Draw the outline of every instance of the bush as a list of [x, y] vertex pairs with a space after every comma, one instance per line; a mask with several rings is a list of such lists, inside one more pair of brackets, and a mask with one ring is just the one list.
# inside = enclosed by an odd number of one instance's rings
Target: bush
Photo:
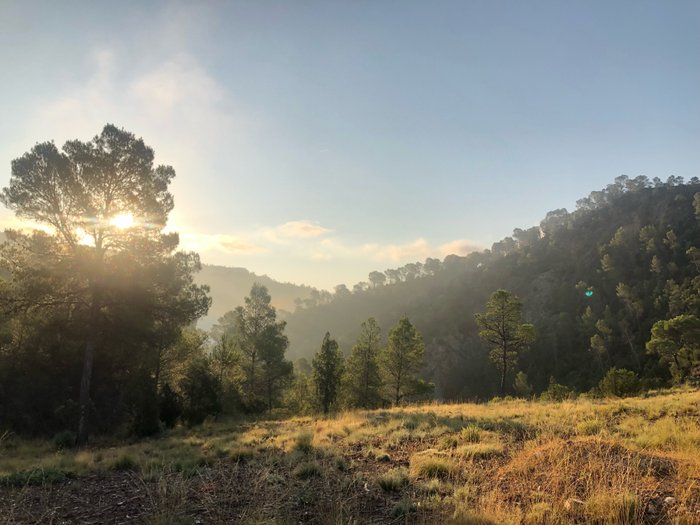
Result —
[[167, 428], [173, 428], [177, 422], [182, 413], [182, 402], [180, 396], [166, 383], [160, 392], [159, 401], [159, 411], [160, 419]]
[[219, 414], [221, 407], [219, 396], [219, 385], [206, 359], [199, 358], [192, 361], [189, 365], [182, 381], [181, 388], [183, 395], [183, 418], [190, 426], [201, 424], [209, 416]]
[[573, 397], [573, 392], [569, 388], [564, 385], [557, 383], [554, 377], [550, 377], [549, 385], [546, 391], [541, 394], [541, 399], [547, 401], [562, 401], [569, 398]]
[[379, 476], [377, 480], [378, 485], [386, 492], [396, 491], [408, 484], [409, 480], [408, 472], [403, 468], [391, 470]]
[[532, 386], [529, 384], [527, 374], [521, 371], [520, 371], [515, 375], [514, 388], [515, 392], [518, 397], [527, 398], [532, 394]]
[[478, 443], [481, 438], [481, 430], [477, 426], [473, 425], [469, 425], [460, 430], [460, 437], [465, 441], [472, 443]]
[[56, 449], [60, 450], [70, 448], [74, 446], [76, 441], [76, 437], [74, 433], [68, 430], [64, 430], [56, 434], [53, 439], [53, 442], [56, 448]]
[[294, 476], [300, 479], [307, 479], [321, 474], [321, 469], [318, 463], [314, 462], [308, 462], [299, 464], [293, 471]]
[[296, 436], [294, 446], [294, 450], [307, 454], [313, 451], [313, 433], [308, 431], [300, 433]]
[[618, 397], [625, 397], [638, 394], [640, 390], [640, 381], [636, 373], [632, 371], [624, 369], [613, 368], [609, 369], [605, 376], [598, 385], [600, 390], [604, 395]]
[[112, 470], [119, 471], [135, 470], [137, 466], [136, 462], [132, 456], [125, 454], [117, 458], [111, 466]]

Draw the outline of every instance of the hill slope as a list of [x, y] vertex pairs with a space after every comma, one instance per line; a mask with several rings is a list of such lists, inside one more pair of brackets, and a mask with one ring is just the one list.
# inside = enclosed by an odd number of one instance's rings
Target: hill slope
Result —
[[305, 299], [309, 297], [313, 287], [279, 282], [265, 275], [257, 275], [243, 268], [237, 268], [209, 265], [204, 264], [201, 271], [195, 277], [196, 284], [208, 284], [211, 289], [212, 305], [207, 316], [201, 319], [197, 325], [204, 329], [208, 329], [225, 313], [244, 303], [244, 297], [248, 295], [253, 284], [257, 282], [267, 287], [271, 295], [273, 306], [282, 312], [292, 312], [295, 308], [295, 298]]
[[287, 332], [291, 342], [291, 357], [308, 356], [316, 351], [327, 329], [347, 353], [357, 337], [361, 321], [373, 315], [386, 333], [402, 314], [407, 314], [423, 334], [426, 342], [426, 376], [436, 382], [438, 396], [445, 398], [484, 398], [496, 393], [497, 373], [479, 339], [473, 314], [483, 311], [489, 295], [500, 287], [512, 291], [523, 299], [525, 319], [535, 324], [539, 339], [520, 359], [520, 368], [526, 372], [536, 392], [545, 389], [551, 377], [580, 391], [591, 389], [611, 365], [636, 370], [651, 386], [668, 378], [666, 370], [658, 365], [658, 359], [644, 352], [651, 325], [657, 320], [700, 310], [697, 298], [700, 239], [700, 198], [697, 178], [686, 184], [676, 177], [665, 182], [619, 177], [614, 184], [579, 201], [576, 211], [557, 210], [549, 213], [539, 226], [525, 230], [516, 229], [513, 235], [493, 245], [492, 249], [465, 257], [449, 256], [440, 264], [428, 260], [423, 267], [414, 265], [402, 277], [386, 272], [395, 283], [333, 297], [331, 303], [297, 311], [288, 318]]
[[38, 441], [22, 442], [14, 435], [0, 442], [0, 514], [9, 523], [94, 523], [106, 521], [149, 523], [450, 523], [457, 524], [583, 523], [696, 523], [700, 512], [700, 391], [685, 390], [652, 394], [642, 398], [567, 401], [559, 403], [517, 400], [495, 403], [410, 406], [387, 410], [346, 412], [334, 418], [300, 418], [227, 424], [214, 422], [199, 428], [168, 430], [160, 439], [115, 446], [108, 442], [85, 450], [64, 450], [57, 454], [53, 443]]

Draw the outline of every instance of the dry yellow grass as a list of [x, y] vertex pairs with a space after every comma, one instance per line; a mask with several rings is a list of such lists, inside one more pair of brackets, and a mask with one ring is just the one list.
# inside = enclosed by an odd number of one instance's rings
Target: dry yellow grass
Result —
[[[700, 523], [700, 391], [687, 389], [653, 393], [640, 398], [592, 400], [582, 399], [553, 403], [512, 400], [483, 404], [431, 404], [372, 411], [350, 411], [328, 418], [298, 418], [247, 423], [211, 424], [190, 430], [178, 429], [159, 438], [121, 446], [96, 446], [84, 451], [56, 450], [50, 442], [5, 438], [0, 445], [0, 478], [6, 487], [60, 480], [61, 476], [128, 468], [148, 487], [151, 522], [163, 522], [172, 494], [186, 494], [208, 512], [212, 523], [224, 523], [235, 515], [262, 522], [290, 520], [296, 511], [351, 520], [369, 518], [389, 521], [396, 518], [417, 522], [561, 524], [566, 523]], [[235, 494], [250, 485], [256, 490], [248, 499]], [[183, 504], [176, 507], [177, 517], [191, 512]], [[228, 493], [223, 494], [217, 484], [225, 483]], [[262, 502], [274, 501], [282, 511]]]

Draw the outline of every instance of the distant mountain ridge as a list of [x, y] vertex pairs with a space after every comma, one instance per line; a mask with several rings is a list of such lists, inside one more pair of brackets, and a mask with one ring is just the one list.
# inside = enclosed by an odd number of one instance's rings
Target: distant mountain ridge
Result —
[[244, 299], [249, 293], [252, 286], [256, 282], [266, 286], [272, 298], [272, 305], [284, 314], [294, 311], [296, 298], [303, 300], [309, 297], [315, 289], [309, 286], [280, 282], [273, 279], [266, 275], [258, 275], [244, 268], [202, 264], [202, 270], [195, 277], [196, 284], [207, 284], [211, 289], [212, 305], [207, 315], [198, 321], [198, 327], [208, 330], [225, 313], [244, 303]]
[[519, 358], [518, 369], [524, 371], [534, 393], [543, 391], [552, 379], [578, 391], [588, 391], [612, 366], [635, 371], [648, 386], [661, 384], [668, 379], [668, 371], [659, 364], [659, 358], [648, 354], [645, 347], [653, 322], [682, 314], [700, 315], [700, 210], [700, 182], [696, 177], [685, 183], [681, 177], [670, 177], [667, 182], [621, 176], [606, 188], [578, 201], [575, 212], [560, 209], [549, 212], [537, 227], [514, 230], [513, 235], [493, 244], [492, 248], [463, 257], [451, 255], [442, 260], [404, 266], [398, 277], [390, 270], [368, 285], [334, 293], [331, 301], [297, 309], [286, 319], [290, 358], [311, 357], [318, 349], [327, 330], [347, 355], [358, 337], [361, 322], [372, 316], [381, 325], [383, 338], [402, 315], [406, 314], [422, 333], [426, 344], [426, 377], [436, 383], [436, 394], [443, 399], [486, 399], [496, 394], [497, 371], [479, 337], [474, 315], [483, 311], [489, 296], [498, 289], [507, 289], [522, 298], [525, 320], [535, 325], [538, 340]]

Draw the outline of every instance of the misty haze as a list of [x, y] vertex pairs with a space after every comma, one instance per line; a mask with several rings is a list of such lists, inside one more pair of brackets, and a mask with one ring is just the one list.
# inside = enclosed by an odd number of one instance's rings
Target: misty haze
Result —
[[700, 524], [700, 2], [406, 1], [59, 2], [7, 0], [0, 2], [0, 58], [3, 70], [0, 140], [0, 524], [286, 524], [621, 525]]

